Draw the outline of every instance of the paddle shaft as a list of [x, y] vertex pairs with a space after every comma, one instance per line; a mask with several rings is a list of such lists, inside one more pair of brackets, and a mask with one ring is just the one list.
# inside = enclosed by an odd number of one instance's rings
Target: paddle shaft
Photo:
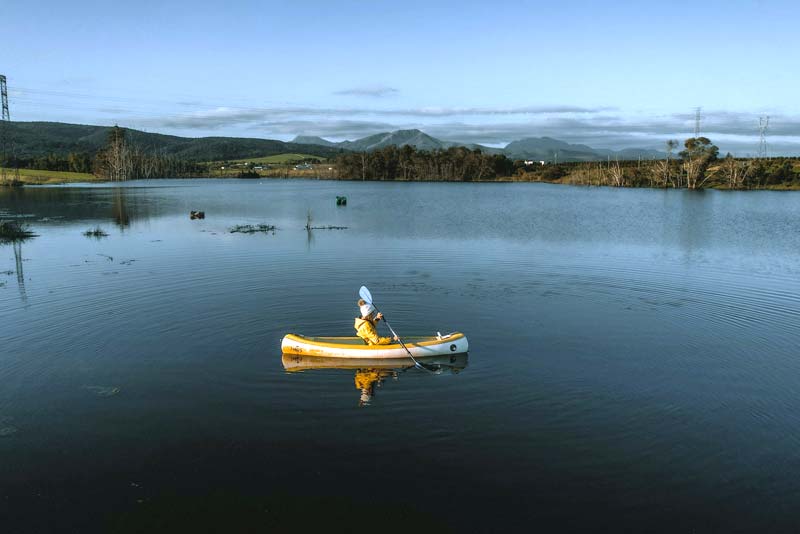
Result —
[[[397, 340], [406, 351], [414, 363], [418, 366], [420, 365], [414, 358], [410, 351], [406, 346], [402, 340], [396, 333], [388, 322], [384, 315], [383, 319], [390, 331]], [[375, 308], [377, 313], [381, 313], [376, 306]]]
[[[414, 363], [416, 367], [431, 372], [430, 370], [415, 359], [410, 351], [389, 324], [384, 317], [384, 321], [386, 321], [387, 326], [393, 335], [405, 350]], [[376, 312], [381, 313], [374, 305], [371, 293], [369, 291], [365, 286], [362, 286], [359, 291], [359, 296], [366, 302], [373, 306]]]

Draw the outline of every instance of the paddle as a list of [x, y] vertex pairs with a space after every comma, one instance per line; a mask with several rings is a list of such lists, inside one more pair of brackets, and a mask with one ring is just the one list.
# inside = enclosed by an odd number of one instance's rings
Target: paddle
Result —
[[[405, 350], [414, 363], [416, 367], [430, 372], [434, 372], [416, 360], [404, 343], [392, 328], [385, 316], [382, 317], [384, 321], [392, 334], [398, 341]], [[374, 307], [377, 313], [381, 313], [375, 305], [370, 291], [364, 286], [362, 286], [359, 291], [359, 296], [366, 302]]]

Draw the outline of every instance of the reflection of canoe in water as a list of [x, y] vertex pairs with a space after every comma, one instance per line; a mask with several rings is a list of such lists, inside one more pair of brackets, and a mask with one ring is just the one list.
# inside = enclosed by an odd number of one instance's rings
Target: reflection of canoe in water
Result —
[[[282, 358], [282, 363], [287, 372], [298, 373], [305, 371], [324, 369], [345, 370], [355, 371], [354, 380], [356, 388], [360, 391], [359, 406], [367, 406], [371, 403], [378, 387], [390, 376], [395, 381], [407, 370], [414, 368], [414, 364], [408, 356], [401, 358], [353, 358], [314, 356], [283, 353]], [[424, 365], [426, 370], [438, 375], [447, 372], [455, 374], [467, 367], [468, 357], [466, 353], [434, 356], [418, 358], [419, 362]]]
[[[362, 358], [356, 359], [336, 357], [322, 357], [283, 353], [282, 362], [285, 369], [291, 372], [318, 369], [398, 369], [413, 367], [413, 363], [408, 357], [402, 358]], [[427, 367], [435, 369], [443, 368], [456, 372], [466, 368], [468, 361], [467, 353], [427, 357], [418, 360]]]
[[[368, 345], [361, 339], [357, 337], [306, 337], [295, 334], [288, 334], [283, 338], [281, 346], [283, 353], [323, 357], [342, 358], [377, 359], [394, 358], [399, 359], [408, 358], [408, 354], [400, 343], [384, 345]], [[403, 337], [402, 339], [408, 349], [415, 358], [421, 358], [464, 353], [468, 352], [468, 340], [462, 333], [453, 333], [445, 336], [419, 336]]]

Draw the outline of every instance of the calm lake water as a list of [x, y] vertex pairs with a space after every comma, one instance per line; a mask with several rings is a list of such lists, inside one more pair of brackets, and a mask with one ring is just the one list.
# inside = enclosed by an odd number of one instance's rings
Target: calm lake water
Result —
[[[3, 532], [301, 531], [318, 529], [380, 532], [421, 531], [797, 532], [800, 527], [800, 201], [798, 193], [622, 190], [526, 184], [402, 184], [342, 182], [174, 180], [0, 191], [0, 218], [22, 217], [40, 236], [17, 245], [0, 245], [0, 516]], [[414, 369], [284, 369], [279, 345], [283, 334], [352, 335], [358, 288], [366, 284], [400, 335], [463, 331], [469, 337], [471, 352], [434, 374]], [[230, 234], [228, 228], [241, 223], [277, 225], [274, 234]], [[347, 226], [348, 230], [304, 230], [309, 209], [316, 225]], [[99, 225], [109, 236], [86, 238], [82, 232]], [[205, 210], [206, 220], [189, 220], [189, 210]], [[335, 206], [336, 195], [347, 195], [347, 207]]]

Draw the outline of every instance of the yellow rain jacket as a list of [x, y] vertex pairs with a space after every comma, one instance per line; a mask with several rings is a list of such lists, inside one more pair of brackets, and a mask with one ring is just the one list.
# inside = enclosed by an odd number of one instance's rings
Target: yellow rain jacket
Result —
[[357, 317], [355, 320], [354, 327], [356, 330], [358, 336], [364, 340], [370, 345], [382, 345], [389, 344], [393, 341], [388, 337], [379, 337], [377, 331], [373, 322], [368, 320]]

